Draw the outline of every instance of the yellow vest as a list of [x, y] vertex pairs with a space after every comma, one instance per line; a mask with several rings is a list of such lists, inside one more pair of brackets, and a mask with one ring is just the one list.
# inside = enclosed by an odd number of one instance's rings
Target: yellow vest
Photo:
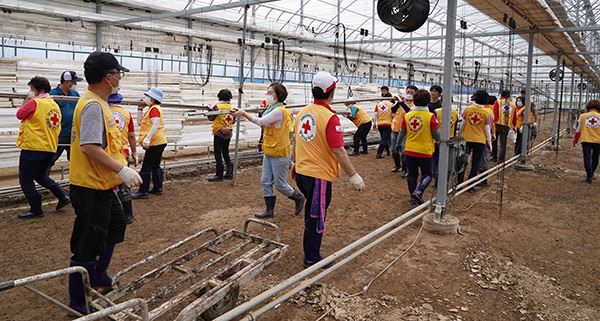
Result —
[[[524, 118], [525, 108], [523, 107], [517, 107], [516, 111], [516, 115], [513, 117], [516, 117], [516, 127], [514, 128], [518, 129], [521, 128], [524, 122]], [[535, 118], [531, 109], [530, 108], [529, 115], [529, 124], [531, 124], [535, 123]], [[512, 121], [511, 119], [511, 123], [512, 125]]]
[[[399, 107], [393, 117], [392, 122], [392, 131], [395, 132], [400, 132], [403, 118], [406, 113], [402, 107]], [[406, 103], [409, 107], [413, 107], [414, 103], [411, 101], [407, 101]]]
[[[455, 136], [455, 128], [458, 118], [458, 111], [451, 107], [450, 133], [450, 138], [454, 138]], [[441, 129], [442, 119], [442, 112], [443, 112], [442, 108], [437, 108], [435, 111], [437, 120], [439, 124], [439, 125]]]
[[[233, 115], [229, 114], [224, 114], [226, 115], [218, 115], [213, 122], [212, 130], [212, 134], [214, 135], [224, 127], [228, 128], [232, 128], [235, 117]], [[219, 111], [232, 110], [233, 108], [232, 104], [226, 103], [219, 103], [216, 105]]]
[[600, 113], [596, 111], [591, 111], [581, 115], [579, 120], [580, 124], [580, 134], [581, 132], [580, 140], [581, 142], [592, 143], [600, 143]]
[[132, 120], [130, 112], [121, 106], [117, 105], [111, 105], [110, 107], [113, 113], [115, 120], [116, 125], [121, 132], [121, 142], [123, 145], [121, 156], [122, 156], [119, 160], [120, 164], [127, 165], [127, 160], [129, 140], [129, 125]]
[[385, 125], [383, 126], [389, 125], [387, 126], [391, 125], [392, 121], [392, 113], [391, 109], [393, 104], [389, 101], [385, 100], [378, 103], [376, 107], [377, 124], [378, 126]]
[[290, 134], [293, 130], [292, 118], [290, 112], [282, 105], [275, 108], [280, 110], [282, 114], [281, 127], [277, 128], [274, 123], [264, 127], [262, 147], [265, 155], [271, 157], [289, 157], [291, 151]]
[[82, 152], [80, 144], [81, 122], [81, 115], [84, 108], [88, 103], [93, 102], [100, 104], [104, 120], [104, 128], [106, 135], [106, 141], [107, 145], [104, 150], [114, 159], [118, 161], [120, 159], [122, 150], [122, 142], [121, 133], [115, 122], [113, 114], [106, 101], [94, 93], [88, 90], [80, 97], [74, 111], [71, 145], [70, 174], [70, 180], [71, 184], [96, 190], [109, 190], [123, 183], [115, 172], [90, 159]]
[[59, 107], [52, 98], [32, 98], [36, 103], [36, 109], [31, 119], [22, 120], [16, 142], [16, 146], [24, 150], [50, 152], [55, 153], [57, 150], [58, 136], [61, 130], [61, 120], [62, 116]]
[[142, 146], [143, 140], [148, 134], [152, 126], [152, 122], [150, 116], [150, 111], [153, 109], [157, 109], [160, 114], [160, 118], [158, 130], [152, 138], [151, 137], [150, 146], [154, 146], [166, 144], [167, 142], [164, 126], [162, 109], [160, 105], [154, 105], [149, 107], [148, 111], [143, 115], [140, 126], [139, 140], [138, 142], [139, 146]]
[[296, 172], [303, 175], [334, 182], [339, 177], [340, 171], [340, 165], [327, 142], [326, 129], [328, 123], [331, 117], [336, 115], [324, 106], [314, 104], [309, 104], [300, 111], [295, 118], [294, 122], [295, 136], [295, 150]]
[[486, 144], [487, 141], [485, 133], [485, 127], [487, 120], [490, 115], [490, 110], [487, 108], [474, 105], [470, 105], [465, 108], [464, 113], [464, 126], [462, 135], [465, 141]]
[[498, 119], [494, 122], [498, 125], [501, 125], [509, 127], [511, 122], [512, 115], [512, 111], [515, 107], [514, 103], [511, 101], [507, 99], [502, 98], [498, 100], [499, 109], [498, 110]]
[[371, 121], [371, 118], [367, 112], [361, 107], [357, 105], [354, 106], [358, 109], [355, 115], [351, 120], [354, 124], [358, 127], [362, 125]]
[[433, 137], [431, 133], [431, 119], [434, 115], [427, 110], [410, 110], [404, 117], [406, 124], [406, 143], [405, 148], [407, 152], [417, 153], [431, 156], [433, 154], [435, 147]]

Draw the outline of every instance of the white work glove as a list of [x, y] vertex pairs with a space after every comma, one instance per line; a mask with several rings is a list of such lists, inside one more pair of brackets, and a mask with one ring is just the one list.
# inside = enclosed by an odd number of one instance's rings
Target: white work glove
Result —
[[122, 181], [127, 187], [132, 188], [139, 186], [143, 181], [139, 174], [134, 170], [126, 166], [123, 166], [117, 173], [117, 174]]
[[149, 148], [150, 146], [150, 139], [147, 135], [142, 142], [142, 146], [145, 150]]
[[357, 173], [356, 173], [349, 178], [350, 181], [353, 185], [355, 189], [355, 190], [360, 191], [364, 189], [365, 188], [365, 184], [361, 176]]
[[139, 159], [137, 153], [135, 154], [133, 154], [132, 159], [133, 157], [133, 161], [134, 167], [138, 165], [139, 163]]

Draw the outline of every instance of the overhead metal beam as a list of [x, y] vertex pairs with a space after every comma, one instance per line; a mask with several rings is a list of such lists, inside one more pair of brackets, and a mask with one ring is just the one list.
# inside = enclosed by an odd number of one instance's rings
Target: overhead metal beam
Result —
[[280, 0], [242, 0], [239, 1], [191, 9], [146, 16], [102, 23], [104, 26], [124, 25], [141, 22], [148, 21], [162, 20], [168, 18], [187, 17], [192, 15], [206, 13], [210, 12], [243, 7], [249, 5], [261, 4], [278, 1]]
[[[400, 57], [396, 59], [407, 60], [411, 61], [414, 60], [440, 60], [444, 59], [444, 56], [437, 56], [433, 57]], [[460, 58], [470, 59], [487, 58], [502, 58], [507, 56], [505, 55], [473, 55], [469, 56], [465, 56]], [[564, 55], [600, 55], [600, 51], [588, 51], [584, 52], [560, 52], [560, 53]], [[541, 56], [546, 56], [557, 55], [559, 52], [555, 52], [551, 53], [534, 53], [533, 55], [534, 57]], [[527, 54], [515, 54], [514, 57], [527, 57]]]

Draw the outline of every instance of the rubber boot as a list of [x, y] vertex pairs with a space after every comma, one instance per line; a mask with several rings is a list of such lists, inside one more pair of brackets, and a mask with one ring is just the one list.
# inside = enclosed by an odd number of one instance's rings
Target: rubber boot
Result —
[[295, 203], [295, 210], [294, 214], [297, 216], [298, 215], [302, 212], [304, 205], [306, 199], [305, 198], [303, 194], [298, 191], [294, 191], [296, 192], [291, 196], [287, 197], [290, 199], [294, 201]]
[[162, 195], [163, 190], [164, 174], [163, 170], [160, 168], [158, 168], [152, 171], [152, 179], [153, 187], [149, 192], [149, 193], [157, 195]]
[[[68, 279], [69, 307], [85, 315], [89, 313], [85, 298], [85, 291], [82, 277], [80, 273], [70, 273]], [[97, 261], [78, 261], [70, 260], [70, 266], [80, 266], [84, 267], [87, 271], [90, 278], [90, 284], [95, 276]]]
[[128, 201], [121, 201], [121, 202], [126, 219], [126, 224], [129, 224], [133, 222], [135, 217], [134, 217], [133, 213], [133, 209], [131, 200], [126, 200]]
[[229, 164], [225, 166], [227, 167], [226, 168], [225, 175], [223, 177], [224, 179], [229, 180], [233, 179], [233, 165]]
[[401, 160], [401, 176], [402, 178], [406, 178], [408, 175], [408, 168], [407, 163], [404, 159], [402, 162]]
[[139, 173], [143, 181], [139, 188], [138, 192], [132, 194], [132, 199], [147, 199], [149, 195], [149, 188], [151, 177], [151, 172], [143, 171]]
[[26, 196], [30, 209], [29, 211], [20, 214], [19, 213], [17, 217], [23, 219], [28, 219], [32, 218], [43, 217], [42, 202], [42, 196], [38, 194], [39, 195], [36, 195]]
[[96, 265], [94, 281], [92, 285], [93, 288], [98, 290], [100, 293], [105, 294], [112, 290], [112, 279], [108, 275], [107, 270], [112, 258], [113, 252], [114, 254], [115, 244], [108, 244], [104, 246], [104, 247], [99, 257], [98, 261]]
[[263, 211], [255, 214], [255, 217], [260, 218], [272, 218], [274, 215], [274, 209], [276, 201], [276, 196], [268, 196], [264, 198], [266, 209]]

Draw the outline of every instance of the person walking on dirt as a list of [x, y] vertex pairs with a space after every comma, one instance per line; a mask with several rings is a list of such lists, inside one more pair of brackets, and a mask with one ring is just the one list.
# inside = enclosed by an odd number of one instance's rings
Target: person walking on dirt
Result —
[[[110, 95], [107, 101], [113, 113], [117, 127], [118, 127], [122, 135], [121, 137], [123, 146], [119, 161], [123, 165], [133, 164], [133, 166], [137, 166], [138, 162], [134, 124], [131, 113], [126, 109], [119, 105], [123, 100], [123, 96], [118, 93]], [[130, 224], [134, 219], [131, 193], [125, 184], [119, 184], [117, 194], [122, 205], [126, 218], [128, 224]]]
[[254, 215], [258, 218], [269, 218], [274, 216], [274, 209], [276, 201], [276, 196], [273, 189], [273, 185], [283, 194], [295, 202], [295, 215], [300, 215], [306, 198], [302, 194], [287, 183], [286, 179], [292, 164], [290, 158], [291, 150], [290, 135], [293, 130], [292, 114], [285, 107], [284, 102], [287, 98], [288, 94], [287, 89], [280, 83], [274, 83], [269, 86], [267, 92], [266, 101], [269, 106], [263, 113], [261, 118], [251, 115], [242, 109], [236, 110], [233, 114], [236, 116], [242, 116], [251, 122], [262, 127], [263, 133], [263, 137], [262, 148], [264, 153], [262, 169], [261, 182], [263, 190], [263, 195], [266, 207], [264, 211]]
[[[513, 109], [513, 113], [511, 121], [511, 125], [512, 129], [516, 131], [517, 135], [516, 139], [514, 155], [519, 155], [521, 154], [523, 139], [523, 129], [525, 113], [525, 96], [518, 96], [515, 101], [516, 108]], [[531, 139], [532, 135], [532, 130], [537, 127], [536, 120], [536, 115], [530, 106], [529, 117], [529, 121], [528, 125], [529, 127], [528, 136], [525, 143], [528, 144]]]
[[[167, 145], [167, 140], [163, 121], [164, 114], [160, 105], [163, 100], [163, 92], [158, 88], [150, 88], [144, 95], [144, 102], [138, 106], [137, 115], [137, 119], [140, 129], [138, 144], [145, 150], [144, 157], [140, 174], [143, 180], [138, 191], [132, 195], [132, 199], [147, 199], [150, 194], [161, 195], [163, 191], [164, 173], [160, 166], [163, 152]], [[150, 191], [150, 181], [153, 186]]]
[[[349, 101], [345, 103], [349, 111], [345, 116], [349, 119], [358, 127], [353, 137], [353, 151], [348, 156], [358, 156], [362, 153], [363, 154], [368, 154], [368, 150], [367, 137], [370, 131], [372, 124], [371, 118], [367, 112], [355, 102]], [[362, 145], [362, 151], [359, 150]]]
[[[232, 135], [235, 118], [232, 114], [222, 114], [214, 116], [208, 116], [208, 119], [213, 122], [212, 131], [214, 138], [214, 155], [216, 163], [216, 174], [208, 179], [209, 182], [217, 182], [233, 178], [233, 165], [230, 159], [229, 152], [229, 146]], [[217, 95], [219, 102], [210, 110], [215, 111], [230, 111], [234, 109], [230, 102], [232, 98], [232, 94], [230, 90], [226, 89], [221, 89]]]
[[343, 133], [339, 119], [329, 105], [334, 96], [337, 79], [327, 72], [319, 72], [313, 77], [312, 86], [313, 102], [300, 110], [294, 121], [294, 151], [291, 158], [296, 161], [294, 166], [297, 185], [306, 199], [304, 215], [304, 235], [303, 239], [304, 255], [304, 266], [307, 267], [316, 263], [322, 259], [320, 251], [323, 234], [325, 230], [325, 221], [328, 207], [332, 198], [332, 184], [339, 176], [341, 167], [350, 178], [350, 181], [356, 190], [362, 190], [365, 186], [364, 181], [354, 168], [347, 153], [344, 148]]
[[393, 116], [391, 128], [392, 132], [391, 137], [391, 143], [392, 155], [394, 162], [394, 166], [391, 171], [394, 172], [400, 172], [402, 178], [407, 177], [408, 172], [406, 159], [404, 151], [405, 140], [400, 140], [401, 147], [397, 152], [395, 147], [398, 141], [398, 136], [401, 129], [401, 124], [404, 118], [404, 115], [414, 106], [413, 97], [418, 88], [413, 85], [408, 85], [406, 89], [406, 95], [400, 99], [401, 100], [392, 107]]
[[[409, 112], [404, 115], [401, 126], [401, 130], [397, 138], [396, 151], [400, 150], [400, 141], [406, 138], [405, 152], [408, 168], [408, 172], [407, 183], [410, 195], [410, 202], [413, 204], [422, 204], [424, 201], [424, 194], [432, 179], [432, 168], [431, 161], [435, 146], [434, 145], [435, 141], [439, 141], [438, 123], [434, 114], [430, 112], [428, 106], [431, 98], [430, 93], [426, 90], [417, 90], [414, 96], [414, 105]], [[421, 177], [418, 181], [419, 173], [419, 169], [421, 173]]]
[[580, 116], [577, 125], [575, 136], [573, 140], [574, 147], [577, 143], [581, 141], [583, 153], [584, 166], [586, 173], [586, 182], [590, 184], [592, 183], [594, 175], [599, 163], [600, 153], [600, 100], [591, 100], [587, 103], [586, 110], [588, 111]]
[[[472, 104], [468, 106], [464, 109], [462, 117], [463, 121], [460, 124], [460, 137], [466, 141], [467, 149], [467, 154], [472, 153], [471, 163], [471, 167], [468, 178], [474, 177], [479, 173], [480, 165], [486, 151], [491, 151], [492, 129], [492, 125], [493, 119], [492, 114], [489, 109], [485, 107], [489, 99], [489, 94], [484, 90], [477, 90], [472, 96]], [[458, 174], [458, 184], [463, 183], [465, 172], [463, 171]]]
[[500, 99], [495, 102], [493, 106], [494, 121], [496, 128], [496, 139], [493, 140], [492, 145], [492, 152], [491, 157], [492, 161], [502, 162], [505, 160], [507, 143], [508, 134], [510, 130], [510, 123], [512, 112], [515, 107], [510, 98], [510, 91], [506, 90], [502, 90]]
[[[375, 113], [373, 128], [378, 130], [380, 134], [381, 138], [380, 143], [377, 150], [376, 158], [379, 159], [383, 158], [383, 152], [386, 151], [388, 156], [390, 155], [391, 128], [392, 120], [392, 109], [393, 105], [390, 100], [382, 100], [376, 104], [374, 111]], [[382, 97], [392, 97], [392, 93], [389, 93], [389, 89], [386, 85], [381, 88], [381, 93]]]
[[[107, 101], [108, 97], [119, 90], [119, 83], [128, 69], [120, 65], [118, 61], [112, 54], [104, 52], [94, 52], [89, 55], [84, 64], [84, 73], [89, 88], [80, 98], [75, 108], [73, 120], [70, 169], [70, 191], [72, 203], [76, 215], [70, 241], [71, 256], [70, 266], [82, 266], [87, 270], [91, 286], [98, 289], [111, 289], [112, 281], [107, 272], [116, 244], [123, 242], [126, 228], [126, 219], [120, 202], [115, 192], [118, 185], [124, 184], [131, 188], [143, 183], [136, 171], [120, 163], [122, 148], [121, 134]], [[82, 278], [79, 273], [70, 273], [68, 283], [70, 308], [82, 314], [89, 313]]]
[[42, 196], [36, 189], [35, 182], [51, 191], [58, 198], [57, 211], [66, 206], [70, 201], [61, 187], [52, 179], [48, 175], [49, 170], [55, 154], [61, 129], [61, 112], [58, 105], [49, 97], [50, 85], [47, 79], [42, 77], [34, 77], [29, 82], [30, 92], [26, 101], [17, 111], [16, 116], [21, 122], [16, 144], [21, 150], [19, 160], [19, 180], [21, 188], [29, 204], [30, 208], [27, 212], [19, 214], [17, 218], [26, 219], [43, 217], [42, 202]]

